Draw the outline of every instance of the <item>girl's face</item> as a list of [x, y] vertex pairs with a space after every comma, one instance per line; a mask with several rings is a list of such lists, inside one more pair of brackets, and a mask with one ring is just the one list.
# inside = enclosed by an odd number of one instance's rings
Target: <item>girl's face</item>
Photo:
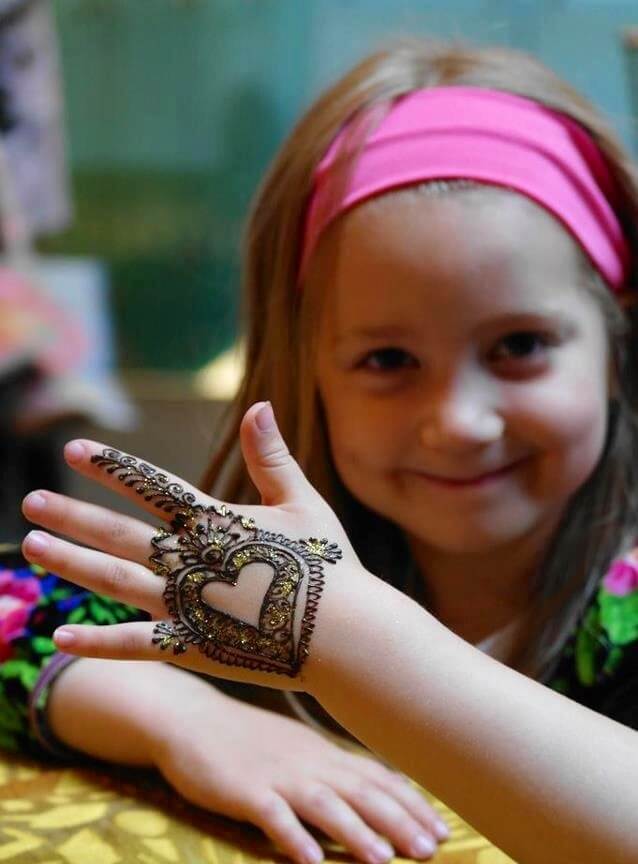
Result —
[[323, 237], [313, 269], [325, 293], [319, 338], [317, 374], [334, 462], [344, 485], [365, 505], [399, 525], [418, 541], [443, 552], [484, 552], [554, 528], [569, 499], [592, 473], [602, 452], [606, 436], [608, 393], [607, 344], [602, 314], [578, 283], [576, 244], [548, 213], [521, 196], [500, 190], [433, 197], [413, 189], [378, 198], [344, 215]]

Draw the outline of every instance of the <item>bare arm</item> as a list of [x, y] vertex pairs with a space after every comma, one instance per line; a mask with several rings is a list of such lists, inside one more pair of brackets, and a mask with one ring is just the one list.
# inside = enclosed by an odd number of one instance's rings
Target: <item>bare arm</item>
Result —
[[[275, 430], [258, 433], [255, 421], [258, 406], [252, 406], [241, 423], [242, 447], [251, 476], [266, 505], [242, 508], [243, 527], [266, 544], [277, 538], [310, 538], [315, 555], [331, 561], [318, 609], [306, 602], [306, 615], [297, 617], [313, 624], [311, 652], [294, 669], [297, 679], [222, 663], [198, 651], [185, 650], [170, 626], [184, 626], [179, 614], [170, 610], [160, 637], [174, 646], [173, 662], [212, 675], [310, 691], [334, 717], [368, 745], [425, 786], [521, 864], [634, 864], [638, 859], [638, 733], [581, 706], [493, 660], [454, 635], [420, 607], [364, 570], [332, 510], [308, 483]], [[37, 561], [47, 563], [79, 584], [147, 610], [155, 621], [167, 615], [159, 585], [132, 561], [116, 560], [128, 577], [113, 579], [113, 562], [49, 537]], [[67, 641], [57, 636], [57, 646], [83, 656], [121, 659], [160, 659], [153, 621], [98, 627], [65, 627]], [[171, 525], [175, 543], [200, 529], [213, 538], [241, 517], [196, 490], [190, 494], [210, 522], [195, 529], [196, 513], [186, 514], [192, 523]], [[235, 591], [226, 599], [217, 573], [207, 586], [206, 604], [217, 604], [239, 626], [243, 609], [265, 596], [259, 580], [244, 580], [254, 594]], [[112, 474], [102, 477], [97, 463], [106, 452], [93, 442], [81, 442], [76, 468], [114, 488], [124, 484]], [[130, 470], [123, 462], [126, 494], [137, 495], [142, 506], [153, 512], [169, 487], [164, 473], [155, 493], [148, 478], [132, 490]], [[79, 511], [69, 535], [89, 536]], [[112, 541], [106, 545], [112, 556], [123, 554]], [[175, 498], [175, 505], [188, 508], [190, 497]], [[335, 543], [344, 550], [342, 559], [329, 552]], [[55, 503], [48, 492], [54, 515], [46, 521], [55, 529]], [[139, 526], [135, 532], [143, 538], [148, 529]], [[179, 567], [168, 571], [174, 583]], [[221, 637], [222, 649], [234, 648]], [[260, 642], [253, 653], [259, 661]]]
[[311, 656], [306, 672], [313, 693], [326, 709], [367, 745], [410, 774], [520, 864], [558, 862], [562, 864], [631, 864], [638, 861], [638, 733], [586, 708], [512, 670], [457, 637], [416, 604], [378, 580], [369, 579], [357, 592], [356, 577], [335, 598], [327, 591], [316, 635], [315, 660]]
[[216, 698], [220, 703], [227, 698], [212, 686], [204, 684], [189, 673], [172, 666], [134, 661], [118, 664], [108, 660], [80, 658], [60, 673], [49, 696], [47, 713], [50, 727], [58, 739], [68, 746], [103, 760], [132, 765], [153, 765], [153, 756], [161, 730], [159, 714], [163, 705], [174, 701], [178, 694], [186, 712], [190, 695], [194, 698], [206, 685], [208, 698], [214, 703]]
[[[507, 668], [461, 640], [407, 598], [373, 577], [362, 583], [357, 574], [340, 580], [339, 592], [326, 591], [304, 677], [306, 686], [331, 714], [363, 742], [413, 777], [520, 864], [602, 864], [631, 864], [638, 859], [637, 807], [638, 733], [596, 713]], [[156, 663], [82, 658], [61, 674], [50, 697], [50, 721], [54, 732], [67, 744], [112, 761], [149, 764], [157, 712], [152, 692], [175, 695], [178, 684], [210, 687], [177, 667]]]
[[[321, 848], [301, 820], [317, 826], [362, 861], [380, 864], [397, 854], [429, 858], [418, 846], [418, 837], [432, 838], [436, 813], [409, 783], [374, 760], [345, 751], [299, 722], [231, 698], [206, 681], [170, 664], [81, 658], [61, 672], [49, 695], [48, 716], [52, 730], [63, 743], [99, 758], [118, 763], [155, 766], [176, 791], [195, 805], [260, 827], [282, 851], [301, 864], [322, 858]], [[391, 847], [378, 834], [388, 836]]]

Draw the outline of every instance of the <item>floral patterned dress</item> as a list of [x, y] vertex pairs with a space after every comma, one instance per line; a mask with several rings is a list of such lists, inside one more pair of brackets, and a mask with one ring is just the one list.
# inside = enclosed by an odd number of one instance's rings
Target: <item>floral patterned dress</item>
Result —
[[627, 555], [615, 560], [603, 578], [596, 594], [564, 647], [560, 662], [547, 683], [551, 688], [625, 725], [638, 730], [638, 547]]
[[46, 722], [46, 703], [50, 688], [58, 674], [76, 658], [57, 651], [51, 637], [55, 629], [65, 623], [109, 624], [135, 620], [148, 620], [148, 616], [137, 609], [85, 590], [23, 559], [18, 551], [0, 552], [0, 747], [5, 750], [22, 752], [30, 755], [67, 758], [78, 756], [53, 738]]
[[[91, 623], [97, 625], [149, 619], [146, 613], [83, 589], [26, 561], [15, 550], [12, 554], [0, 553], [0, 747], [41, 757], [72, 758], [78, 756], [53, 738], [46, 721], [46, 702], [52, 684], [59, 673], [76, 658], [57, 651], [51, 638], [53, 631], [63, 623]], [[573, 699], [634, 729], [638, 729], [638, 549], [630, 554], [613, 562], [594, 597], [564, 647], [560, 661], [547, 685]]]

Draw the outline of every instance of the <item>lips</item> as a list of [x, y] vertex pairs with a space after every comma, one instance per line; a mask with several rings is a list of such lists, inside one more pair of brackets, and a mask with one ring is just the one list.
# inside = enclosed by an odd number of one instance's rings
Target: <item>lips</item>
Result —
[[509, 473], [527, 460], [523, 459], [491, 471], [465, 476], [449, 476], [428, 473], [428, 472], [419, 471], [415, 472], [420, 476], [435, 483], [448, 486], [467, 486], [478, 485], [485, 483]]

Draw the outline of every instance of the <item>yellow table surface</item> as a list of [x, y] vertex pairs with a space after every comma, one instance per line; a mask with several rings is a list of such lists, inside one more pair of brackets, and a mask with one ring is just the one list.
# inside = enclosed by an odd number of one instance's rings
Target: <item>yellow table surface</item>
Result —
[[[188, 804], [155, 772], [119, 768], [51, 766], [3, 754], [0, 759], [0, 861], [15, 864], [172, 864], [251, 864], [255, 862], [274, 862], [288, 864], [289, 859], [277, 852], [266, 837], [253, 826], [214, 815]], [[447, 808], [426, 794], [453, 831], [451, 838], [440, 846], [432, 860], [453, 864], [513, 864], [512, 860], [493, 846]], [[353, 862], [357, 860], [336, 844], [320, 839], [328, 862]]]

